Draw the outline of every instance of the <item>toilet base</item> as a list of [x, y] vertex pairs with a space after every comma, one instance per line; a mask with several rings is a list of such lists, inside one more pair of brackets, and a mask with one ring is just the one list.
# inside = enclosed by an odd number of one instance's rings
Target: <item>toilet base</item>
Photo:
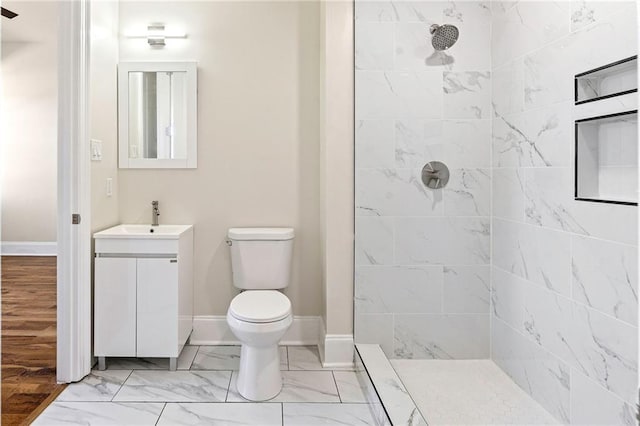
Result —
[[237, 382], [237, 389], [240, 395], [247, 400], [256, 401], [263, 401], [271, 399], [277, 396], [280, 392], [282, 388], [282, 377], [280, 369], [279, 349], [277, 344], [264, 347], [254, 347], [244, 344], [241, 347], [240, 365]]

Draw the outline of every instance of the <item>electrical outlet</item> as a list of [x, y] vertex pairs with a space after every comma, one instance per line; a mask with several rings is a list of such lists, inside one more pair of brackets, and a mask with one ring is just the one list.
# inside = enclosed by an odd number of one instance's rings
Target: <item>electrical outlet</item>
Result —
[[107, 178], [106, 181], [106, 193], [107, 197], [111, 197], [113, 192], [113, 182], [112, 178]]

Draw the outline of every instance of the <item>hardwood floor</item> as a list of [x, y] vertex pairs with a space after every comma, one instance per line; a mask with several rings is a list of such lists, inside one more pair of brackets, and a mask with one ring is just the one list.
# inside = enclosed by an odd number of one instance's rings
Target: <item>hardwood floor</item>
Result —
[[2, 256], [2, 315], [1, 366], [2, 378], [1, 425], [28, 424], [52, 400], [64, 389], [65, 385], [56, 385], [56, 257], [24, 257]]

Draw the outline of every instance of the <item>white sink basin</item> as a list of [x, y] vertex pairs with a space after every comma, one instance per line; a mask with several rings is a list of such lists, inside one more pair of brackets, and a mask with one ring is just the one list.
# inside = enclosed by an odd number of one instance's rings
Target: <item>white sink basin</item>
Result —
[[94, 234], [95, 239], [169, 239], [179, 239], [182, 234], [192, 229], [192, 225], [162, 225], [156, 226], [137, 224], [121, 224]]

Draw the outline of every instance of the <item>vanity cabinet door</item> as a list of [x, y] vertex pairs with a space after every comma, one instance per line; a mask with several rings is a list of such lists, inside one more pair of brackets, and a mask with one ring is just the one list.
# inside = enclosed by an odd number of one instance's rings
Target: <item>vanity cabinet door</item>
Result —
[[96, 257], [95, 262], [95, 285], [94, 298], [95, 302], [94, 335], [94, 351], [96, 356], [124, 356], [128, 357], [135, 356], [136, 350], [136, 258], [114, 258]]
[[162, 258], [137, 258], [137, 357], [178, 357], [178, 264], [176, 259]]

